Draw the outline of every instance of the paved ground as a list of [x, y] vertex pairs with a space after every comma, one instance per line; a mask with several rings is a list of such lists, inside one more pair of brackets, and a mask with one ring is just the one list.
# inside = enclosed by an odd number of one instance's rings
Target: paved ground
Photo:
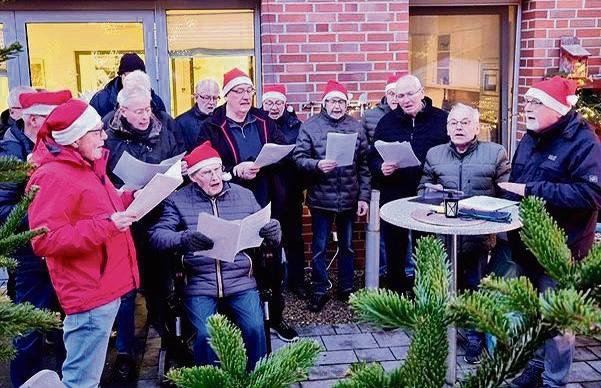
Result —
[[[300, 335], [317, 340], [324, 350], [319, 359], [316, 366], [310, 369], [308, 380], [298, 385], [303, 388], [319, 388], [332, 386], [339, 379], [343, 378], [350, 365], [359, 362], [379, 362], [387, 370], [397, 367], [406, 356], [407, 350], [410, 344], [410, 337], [402, 331], [384, 332], [362, 324], [343, 324], [337, 325], [304, 326], [298, 328]], [[601, 388], [601, 342], [592, 338], [583, 337], [577, 339], [577, 348], [568, 388]], [[158, 353], [160, 346], [160, 341], [155, 331], [151, 329], [146, 344], [146, 351], [143, 357], [138, 387], [158, 387], [157, 375]], [[460, 345], [458, 352], [458, 375], [461, 376], [469, 367], [463, 360], [463, 349]], [[285, 345], [282, 341], [272, 336], [272, 343], [275, 350]]]

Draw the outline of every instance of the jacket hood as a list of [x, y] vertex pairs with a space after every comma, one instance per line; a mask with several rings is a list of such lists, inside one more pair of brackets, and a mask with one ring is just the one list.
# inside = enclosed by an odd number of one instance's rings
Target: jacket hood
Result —
[[113, 113], [114, 113], [113, 117], [108, 120], [108, 128], [117, 136], [128, 139], [135, 138], [137, 141], [143, 138], [151, 140], [159, 137], [162, 129], [162, 122], [157, 117], [154, 112], [151, 113], [148, 134], [141, 135], [131, 128], [128, 122], [123, 117], [120, 109], [116, 109]]

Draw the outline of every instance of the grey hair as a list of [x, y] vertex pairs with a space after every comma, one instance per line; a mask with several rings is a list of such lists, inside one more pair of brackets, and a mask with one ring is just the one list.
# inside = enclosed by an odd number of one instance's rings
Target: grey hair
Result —
[[19, 100], [20, 95], [26, 93], [37, 93], [36, 89], [30, 86], [20, 85], [10, 89], [7, 100], [8, 107], [21, 107]]
[[422, 84], [419, 78], [413, 75], [409, 74], [408, 74], [399, 78], [398, 82], [397, 80], [397, 85], [398, 85], [405, 82], [410, 82], [414, 84], [417, 88], [422, 88]]
[[479, 125], [480, 118], [480, 114], [478, 109], [472, 107], [461, 103], [456, 103], [458, 104], [453, 105], [449, 113], [449, 117], [454, 111], [459, 110], [465, 110], [470, 113], [469, 114], [472, 121], [474, 124]]
[[131, 100], [141, 97], [146, 99], [151, 100], [151, 95], [149, 90], [142, 86], [136, 85], [129, 85], [123, 88], [118, 94], [117, 101], [120, 107], [127, 107]]
[[136, 70], [124, 76], [122, 81], [123, 85], [123, 88], [137, 86], [145, 88], [149, 91], [151, 90], [151, 85], [149, 76], [144, 72], [140, 70]]
[[219, 83], [212, 79], [203, 79], [198, 82], [197, 83], [195, 87], [195, 91], [198, 95], [202, 90], [212, 89], [216, 89], [219, 95], [220, 91]]

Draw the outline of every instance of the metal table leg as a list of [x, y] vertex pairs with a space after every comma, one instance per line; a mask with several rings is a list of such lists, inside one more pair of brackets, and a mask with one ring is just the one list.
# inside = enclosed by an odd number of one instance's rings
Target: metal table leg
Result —
[[[448, 331], [449, 351], [447, 360], [448, 370], [447, 368], [446, 382], [452, 386], [456, 383], [456, 362], [457, 344], [456, 327], [449, 327]], [[450, 292], [451, 296], [455, 296], [457, 289], [457, 242], [458, 240], [457, 235], [448, 235], [450, 244], [447, 244], [449, 251], [449, 255], [451, 262], [451, 271]]]

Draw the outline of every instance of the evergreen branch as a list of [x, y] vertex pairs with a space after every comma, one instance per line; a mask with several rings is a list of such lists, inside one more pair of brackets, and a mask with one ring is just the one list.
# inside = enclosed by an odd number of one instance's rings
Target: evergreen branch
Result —
[[245, 376], [247, 360], [245, 348], [240, 329], [232, 323], [224, 316], [220, 314], [210, 316], [207, 322], [207, 327], [210, 338], [209, 344], [220, 360], [220, 367], [235, 380], [243, 380]]
[[434, 236], [426, 236], [418, 240], [416, 249], [415, 260], [416, 265], [415, 272], [415, 276], [416, 280], [414, 289], [416, 305], [421, 308], [425, 306], [445, 304], [448, 300], [449, 296], [450, 270], [446, 258], [447, 256], [442, 242]]
[[0, 240], [0, 254], [6, 255], [11, 253], [18, 248], [28, 243], [31, 239], [35, 237], [46, 233], [48, 229], [42, 228], [43, 229], [38, 229], [26, 231], [16, 234], [11, 235], [5, 238]]
[[22, 52], [22, 46], [19, 42], [15, 42], [5, 48], [0, 48], [0, 63], [1, 63], [13, 58], [14, 56], [20, 52]]
[[321, 350], [320, 346], [316, 341], [305, 339], [300, 340], [285, 346], [267, 357], [260, 359], [249, 378], [248, 387], [257, 388], [275, 388], [279, 387], [284, 388], [307, 378], [307, 370], [314, 365], [315, 361]]
[[28, 193], [26, 193], [18, 204], [14, 206], [12, 210], [9, 214], [6, 220], [2, 226], [0, 226], [0, 240], [4, 239], [15, 233], [22, 224], [24, 219], [27, 215], [27, 211], [29, 206], [33, 200], [36, 194], [39, 190], [39, 187], [33, 186]]
[[[11, 182], [15, 183], [22, 182], [28, 179], [28, 174], [32, 171], [34, 167], [32, 165], [22, 161], [20, 159], [13, 157], [6, 157], [2, 156], [0, 159], [0, 182]], [[1, 57], [0, 60], [1, 63]]]
[[574, 266], [571, 257], [571, 253], [566, 243], [567, 239], [565, 233], [552, 218], [545, 208], [545, 201], [539, 198], [533, 197], [527, 197], [520, 203], [520, 215], [523, 225], [520, 234], [522, 240], [525, 245], [534, 255], [550, 277], [558, 282], [561, 287], [570, 287], [575, 283]]
[[541, 309], [544, 320], [553, 328], [562, 331], [571, 331], [580, 334], [587, 334], [594, 325], [598, 325], [601, 320], [601, 311], [597, 305], [589, 298], [586, 292], [569, 289], [557, 289], [547, 291], [541, 295]]
[[472, 327], [482, 331], [490, 333], [496, 337], [501, 342], [508, 343], [511, 327], [505, 314], [500, 305], [497, 301], [494, 294], [484, 290], [478, 292], [468, 291], [458, 297], [450, 304], [450, 309], [454, 321], [461, 327]]
[[576, 277], [577, 281], [576, 288], [580, 290], [590, 290], [591, 296], [596, 300], [598, 304], [601, 304], [601, 243], [597, 243], [583, 260], [576, 265]]
[[228, 373], [220, 369], [213, 366], [197, 366], [193, 367], [175, 369], [168, 372], [166, 377], [178, 387], [183, 388], [213, 388], [217, 387], [224, 388], [238, 388], [238, 386]]
[[525, 277], [521, 277], [508, 279], [492, 276], [482, 280], [480, 286], [481, 290], [490, 292], [494, 299], [495, 303], [501, 306], [503, 311], [506, 313], [518, 312], [524, 322], [527, 325], [537, 319], [540, 315], [540, 311], [539, 297], [531, 282]]
[[349, 303], [360, 321], [372, 323], [382, 328], [400, 328], [400, 327], [412, 329], [415, 323], [415, 305], [405, 297], [385, 289], [371, 290], [362, 289], [352, 294]]
[[351, 365], [348, 374], [349, 378], [350, 379], [338, 382], [335, 386], [337, 388], [384, 388], [393, 387], [390, 383], [390, 378], [385, 373], [383, 367], [377, 363], [364, 364], [366, 363], [358, 363]]
[[10, 270], [15, 269], [18, 265], [18, 261], [10, 257], [4, 256], [0, 256], [0, 268], [5, 268]]

